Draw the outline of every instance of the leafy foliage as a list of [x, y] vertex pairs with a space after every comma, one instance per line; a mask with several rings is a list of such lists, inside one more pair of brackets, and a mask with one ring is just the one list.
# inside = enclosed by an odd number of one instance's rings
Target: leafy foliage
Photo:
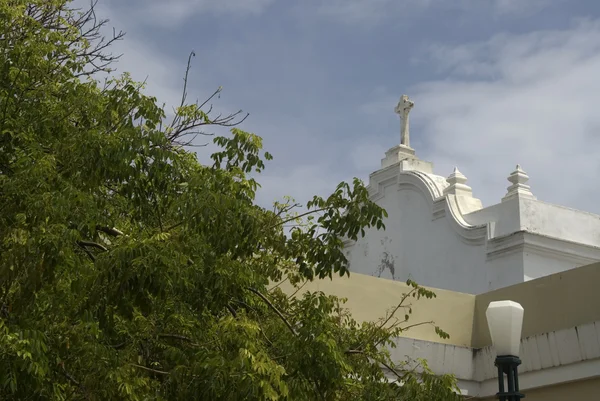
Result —
[[[97, 74], [107, 71], [114, 57], [102, 53], [119, 35], [104, 43], [98, 32], [104, 21], [96, 21], [94, 11], [75, 12], [66, 0], [0, 0], [0, 315], [0, 399], [175, 400], [450, 400], [456, 397], [454, 378], [434, 376], [423, 362], [394, 364], [387, 350], [406, 326], [411, 311], [405, 300], [436, 295], [416, 284], [380, 322], [358, 324], [343, 307], [343, 300], [317, 292], [294, 297], [268, 285], [287, 279], [299, 288], [305, 280], [348, 274], [341, 238], [358, 238], [369, 227], [383, 228], [385, 211], [369, 201], [367, 190], [359, 180], [340, 184], [329, 198], [315, 197], [300, 216], [291, 201], [276, 204], [272, 211], [254, 204], [258, 183], [253, 178], [271, 156], [263, 151], [260, 137], [233, 127], [231, 136], [214, 138], [220, 149], [206, 166], [182, 146], [185, 136], [212, 125], [236, 126], [238, 113], [213, 119], [205, 104], [185, 104], [185, 95], [172, 123], [164, 127], [165, 110], [126, 74], [99, 82]], [[398, 310], [407, 310], [403, 320], [396, 318]], [[289, 223], [294, 224], [288, 236], [283, 227]]]

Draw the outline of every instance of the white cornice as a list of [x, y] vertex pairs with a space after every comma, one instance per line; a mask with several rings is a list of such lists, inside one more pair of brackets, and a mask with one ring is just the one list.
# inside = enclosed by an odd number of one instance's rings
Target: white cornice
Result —
[[525, 231], [519, 231], [505, 236], [489, 239], [487, 243], [487, 260], [491, 260], [509, 254], [527, 252], [544, 256], [551, 256], [557, 259], [573, 262], [580, 265], [590, 264], [600, 260], [600, 248], [592, 246], [533, 233]]
[[[527, 391], [550, 386], [600, 377], [600, 357], [592, 360], [587, 360], [561, 366], [535, 371], [519, 373], [519, 383], [521, 392], [527, 395]], [[480, 382], [469, 380], [458, 380], [458, 386], [464, 396], [485, 398], [494, 396], [498, 391], [498, 386], [497, 377]]]
[[[521, 340], [521, 356], [522, 364], [519, 369], [519, 378], [521, 389], [525, 394], [527, 390], [569, 382], [600, 377], [600, 321], [533, 336]], [[399, 360], [423, 358], [427, 360], [429, 368], [436, 374], [454, 374], [459, 382], [459, 387], [464, 395], [479, 397], [491, 397], [497, 392], [497, 371], [494, 365], [495, 354], [492, 347], [477, 349], [399, 337], [396, 343], [396, 348], [390, 350], [392, 356]]]

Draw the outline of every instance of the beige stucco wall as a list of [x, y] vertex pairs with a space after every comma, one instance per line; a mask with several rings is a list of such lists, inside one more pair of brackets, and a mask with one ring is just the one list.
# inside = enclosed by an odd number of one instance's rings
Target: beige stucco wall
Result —
[[[334, 295], [348, 299], [346, 306], [358, 322], [375, 321], [384, 316], [386, 312], [399, 303], [404, 293], [411, 290], [405, 283], [356, 273], [352, 273], [350, 277], [337, 277], [310, 282], [303, 287], [302, 291], [322, 291], [327, 294]], [[463, 346], [470, 346], [475, 296], [446, 290], [433, 289], [438, 297], [431, 299], [424, 298], [419, 300], [411, 298], [413, 312], [407, 324], [411, 324], [433, 320], [437, 326], [450, 334], [450, 339], [443, 340], [435, 334], [434, 328], [430, 325], [426, 325], [412, 328], [406, 332], [406, 337]], [[280, 286], [287, 293], [293, 292], [291, 285], [285, 283]], [[397, 316], [401, 317], [405, 314], [401, 312]]]
[[[409, 323], [414, 323], [432, 320], [452, 337], [445, 341], [438, 337], [431, 326], [421, 326], [407, 331], [405, 336], [410, 338], [476, 348], [481, 348], [491, 344], [485, 313], [490, 302], [497, 300], [512, 300], [520, 303], [525, 309], [522, 337], [526, 338], [531, 336], [568, 328], [600, 320], [600, 291], [596, 288], [600, 281], [600, 262], [507, 287], [477, 296], [440, 289], [431, 289], [437, 294], [437, 298], [430, 299], [413, 300], [413, 314]], [[350, 277], [316, 280], [307, 284], [302, 291], [320, 291], [348, 299], [346, 306], [357, 321], [374, 321], [384, 316], [386, 312], [400, 301], [402, 294], [410, 290], [406, 283], [356, 273], [352, 273]], [[293, 292], [292, 287], [285, 282], [281, 287], [286, 292]]]
[[[532, 401], [596, 401], [600, 399], [600, 378], [574, 382], [573, 382], [526, 391], [522, 392], [527, 396], [523, 400]], [[486, 401], [496, 400], [498, 398], [493, 397], [483, 399]]]
[[597, 287], [600, 282], [600, 262], [507, 287], [477, 296], [475, 303], [472, 344], [473, 348], [480, 348], [491, 344], [485, 313], [490, 302], [498, 300], [510, 300], [520, 303], [525, 310], [522, 334], [522, 338], [568, 328], [600, 320], [600, 292]]

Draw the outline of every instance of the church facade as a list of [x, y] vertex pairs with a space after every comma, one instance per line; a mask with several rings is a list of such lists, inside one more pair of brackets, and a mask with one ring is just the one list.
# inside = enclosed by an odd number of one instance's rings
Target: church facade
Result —
[[[600, 216], [537, 200], [528, 184], [528, 176], [519, 165], [509, 174], [506, 194], [496, 204], [484, 207], [479, 199], [475, 198], [465, 176], [457, 169], [446, 176], [435, 174], [432, 163], [419, 159], [410, 145], [408, 114], [415, 104], [404, 95], [395, 110], [402, 118], [401, 143], [387, 151], [379, 169], [369, 177], [370, 198], [388, 212], [385, 230], [370, 230], [358, 241], [345, 241], [345, 249], [350, 265], [351, 276], [303, 283], [301, 292], [319, 291], [347, 299], [346, 306], [357, 321], [382, 321], [386, 314], [410, 289], [404, 282], [409, 278], [433, 290], [437, 296], [434, 300], [416, 300], [410, 322], [427, 322], [439, 326], [451, 336], [442, 340], [429, 325], [417, 325], [402, 333], [389, 353], [398, 362], [424, 357], [433, 372], [440, 374], [450, 373], [456, 375], [460, 392], [468, 400], [493, 400], [498, 389], [495, 356], [484, 313], [490, 302], [504, 300], [517, 301], [524, 309], [519, 372], [520, 389], [530, 401], [598, 400], [600, 392], [600, 291]], [[279, 283], [284, 290], [298, 295], [297, 290], [288, 283]]]
[[600, 261], [600, 216], [544, 202], [536, 198], [527, 184], [529, 177], [519, 165], [508, 176], [507, 194], [496, 204], [484, 207], [479, 199], [475, 198], [465, 176], [456, 168], [447, 176], [435, 174], [432, 163], [419, 159], [409, 141], [408, 114], [415, 104], [404, 95], [395, 110], [402, 118], [400, 144], [388, 150], [381, 162], [381, 168], [369, 176], [370, 199], [388, 211], [385, 230], [370, 229], [362, 239], [345, 243], [351, 271], [387, 279], [405, 281], [410, 278], [422, 285], [473, 294], [479, 294]]

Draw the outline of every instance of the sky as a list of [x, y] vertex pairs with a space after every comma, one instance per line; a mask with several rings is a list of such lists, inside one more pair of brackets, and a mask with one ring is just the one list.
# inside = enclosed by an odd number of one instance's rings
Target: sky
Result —
[[[339, 182], [358, 177], [368, 182], [368, 175], [378, 169], [385, 151], [400, 142], [400, 121], [393, 109], [403, 93], [416, 102], [411, 114], [411, 144], [421, 159], [434, 162], [436, 175], [448, 176], [456, 165], [485, 206], [498, 203], [506, 191], [508, 176], [518, 163], [529, 174], [532, 191], [538, 199], [600, 214], [600, 62], [600, 2], [591, 0], [132, 0], [98, 0], [97, 16], [109, 19], [108, 27], [126, 32], [125, 38], [113, 47], [113, 54], [123, 54], [116, 67], [118, 72], [129, 71], [136, 80], [147, 80], [147, 93], [172, 106], [179, 103], [188, 54], [194, 51], [188, 87], [189, 100], [204, 99], [222, 85], [221, 97], [213, 102], [214, 110], [225, 113], [242, 110], [250, 115], [239, 127], [263, 137], [265, 149], [275, 156], [258, 180], [262, 186], [257, 199], [264, 207], [288, 194], [303, 202], [313, 195], [328, 195]], [[198, 148], [199, 160], [207, 162], [211, 147]]]

